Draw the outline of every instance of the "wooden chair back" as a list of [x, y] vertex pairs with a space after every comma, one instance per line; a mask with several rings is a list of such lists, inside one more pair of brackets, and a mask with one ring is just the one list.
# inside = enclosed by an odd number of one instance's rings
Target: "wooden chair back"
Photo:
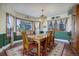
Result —
[[51, 32], [48, 32], [47, 35], [45, 47], [46, 51], [46, 54], [49, 54], [47, 53], [49, 45], [50, 46], [49, 42], [50, 44], [50, 37], [51, 39], [50, 35], [51, 37]]
[[25, 49], [29, 49], [29, 43], [26, 32], [22, 32], [22, 36], [23, 42], [23, 48]]
[[47, 43], [50, 43], [51, 37], [51, 32], [48, 32], [47, 37]]

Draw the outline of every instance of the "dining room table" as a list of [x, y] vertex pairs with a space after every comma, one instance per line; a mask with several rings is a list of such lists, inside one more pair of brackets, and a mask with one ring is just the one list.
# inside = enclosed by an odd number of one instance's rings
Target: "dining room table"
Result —
[[41, 51], [40, 53], [41, 49], [40, 51], [41, 47], [41, 42], [45, 40], [46, 40], [47, 36], [47, 34], [40, 34], [36, 35], [28, 35], [28, 39], [29, 38], [33, 39], [33, 41], [37, 42], [38, 45], [37, 50], [38, 48], [37, 53], [38, 51], [38, 56], [41, 56]]

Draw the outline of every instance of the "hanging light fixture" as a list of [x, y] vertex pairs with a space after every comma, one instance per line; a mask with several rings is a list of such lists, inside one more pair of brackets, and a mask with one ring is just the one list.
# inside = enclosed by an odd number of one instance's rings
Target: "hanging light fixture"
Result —
[[43, 24], [47, 17], [44, 15], [43, 16], [43, 12], [44, 10], [42, 8], [41, 12], [42, 10], [42, 14], [39, 18], [42, 24]]

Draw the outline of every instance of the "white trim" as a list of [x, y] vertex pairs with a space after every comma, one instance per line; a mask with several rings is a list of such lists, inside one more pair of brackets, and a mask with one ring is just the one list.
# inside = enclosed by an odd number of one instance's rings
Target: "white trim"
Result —
[[0, 52], [4, 51], [2, 50], [4, 49], [0, 48]]
[[13, 42], [14, 44], [17, 43], [22, 42], [22, 40], [18, 40]]
[[69, 42], [68, 40], [60, 39], [56, 39], [54, 40], [66, 43], [70, 43]]
[[[10, 43], [8, 44], [7, 45], [2, 47], [1, 49], [0, 47], [0, 52], [1, 52], [5, 49], [7, 49], [10, 45]], [[23, 41], [21, 40], [17, 40], [19, 41], [14, 41], [13, 44], [18, 43]]]
[[6, 49], [10, 46], [10, 45], [10, 43], [5, 46], [1, 48]]
[[7, 49], [10, 45], [10, 43], [8, 44], [7, 45], [2, 47], [0, 50], [1, 53], [4, 49]]

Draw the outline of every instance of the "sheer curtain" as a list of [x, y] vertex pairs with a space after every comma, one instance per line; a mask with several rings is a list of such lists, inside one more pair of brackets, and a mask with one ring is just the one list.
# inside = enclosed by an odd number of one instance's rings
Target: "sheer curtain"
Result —
[[40, 29], [39, 25], [40, 26], [39, 22], [35, 22], [35, 34], [39, 34], [39, 27]]
[[14, 30], [14, 17], [10, 15], [7, 15], [7, 29], [6, 27], [7, 31], [7, 36], [11, 43], [12, 46], [13, 44], [14, 38], [13, 34]]

